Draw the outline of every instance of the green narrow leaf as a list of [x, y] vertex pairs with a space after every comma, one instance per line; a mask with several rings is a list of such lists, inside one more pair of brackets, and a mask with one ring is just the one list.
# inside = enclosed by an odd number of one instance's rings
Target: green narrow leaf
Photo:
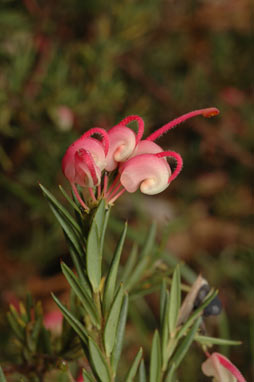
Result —
[[122, 304], [124, 291], [123, 290], [123, 285], [121, 285], [114, 300], [110, 310], [109, 313], [106, 323], [104, 331], [104, 342], [107, 356], [109, 356], [111, 353], [113, 349], [116, 338], [117, 327], [118, 327], [119, 322], [119, 318]]
[[163, 370], [165, 370], [167, 365], [169, 355], [168, 352], [169, 331], [168, 320], [169, 314], [170, 298], [169, 293], [166, 289], [166, 294], [165, 303], [163, 311], [164, 311], [162, 321], [162, 328], [161, 332], [162, 344], [162, 356]]
[[185, 356], [191, 345], [198, 330], [201, 323], [202, 318], [198, 318], [180, 345], [177, 349], [173, 357], [172, 358], [172, 364], [174, 364], [174, 369], [177, 369], [180, 364]]
[[100, 238], [101, 239], [103, 232], [105, 229], [104, 225], [105, 219], [105, 215], [106, 211], [105, 206], [105, 201], [103, 198], [98, 205], [95, 213], [93, 219], [96, 225], [98, 230], [98, 234]]
[[173, 274], [172, 283], [170, 292], [170, 296], [169, 317], [169, 326], [170, 336], [173, 337], [174, 335], [177, 323], [177, 320], [181, 303], [181, 290], [180, 273], [180, 269], [179, 265], [177, 265]]
[[145, 238], [145, 244], [141, 252], [141, 257], [145, 257], [150, 255], [154, 250], [155, 242], [156, 231], [157, 227], [155, 222], [153, 222]]
[[81, 282], [83, 289], [85, 289], [87, 293], [91, 298], [92, 296], [92, 294], [91, 285], [85, 273], [85, 264], [82, 264], [82, 260], [79, 255], [75, 249], [72, 244], [66, 236], [66, 239], [69, 245], [69, 249], [72, 260], [75, 268], [77, 272], [79, 278]]
[[138, 382], [145, 382], [147, 381], [146, 377], [146, 373], [145, 366], [143, 358], [140, 363], [139, 372], [139, 378]]
[[81, 211], [77, 205], [70, 197], [61, 185], [59, 185], [59, 188], [62, 193], [66, 199], [75, 211], [81, 216], [82, 216], [82, 215]]
[[90, 373], [88, 373], [84, 368], [82, 371], [84, 381], [89, 382], [94, 382], [94, 378], [92, 377]]
[[126, 377], [125, 382], [133, 382], [141, 359], [143, 352], [142, 348], [141, 347], [135, 358], [128, 372]]
[[58, 299], [52, 292], [52, 296], [54, 300], [62, 312], [66, 320], [71, 326], [78, 335], [82, 341], [86, 344], [87, 344], [87, 338], [88, 336], [84, 327], [72, 314]]
[[196, 335], [195, 337], [195, 341], [199, 342], [202, 345], [206, 345], [210, 346], [215, 345], [233, 345], [231, 346], [237, 345], [241, 345], [242, 343], [243, 342], [239, 341], [224, 339], [219, 338], [204, 336], [200, 335]]
[[123, 247], [125, 240], [127, 229], [127, 224], [126, 222], [119, 241], [117, 246], [111, 263], [109, 269], [107, 277], [105, 283], [105, 290], [103, 298], [104, 307], [104, 311], [107, 312], [109, 309], [113, 299], [114, 298], [116, 282], [119, 264], [120, 259], [122, 252]]
[[156, 330], [154, 334], [151, 351], [150, 364], [150, 382], [156, 382], [160, 381], [161, 371], [161, 354], [160, 339], [158, 331]]
[[100, 249], [101, 255], [102, 255], [104, 244], [105, 235], [109, 219], [111, 208], [109, 205], [106, 209], [105, 204], [104, 205], [105, 210], [104, 213], [104, 220], [102, 229], [101, 234], [101, 242]]
[[125, 284], [129, 277], [132, 272], [136, 262], [137, 258], [138, 251], [138, 247], [136, 243], [134, 242], [131, 252], [125, 264], [124, 263], [124, 268], [123, 272], [121, 276], [121, 281]]
[[153, 223], [145, 239], [145, 244], [142, 250], [140, 255], [140, 259], [137, 265], [134, 269], [132, 273], [126, 281], [125, 286], [126, 289], [129, 290], [139, 281], [147, 267], [151, 259], [150, 256], [153, 249], [155, 239], [156, 229], [156, 225], [154, 224]]
[[50, 191], [46, 189], [43, 185], [39, 184], [39, 185], [47, 199], [54, 207], [56, 209], [62, 213], [62, 214], [67, 220], [76, 230], [80, 235], [82, 234], [81, 230], [79, 226], [75, 220], [62, 204], [56, 199]]
[[59, 210], [50, 202], [49, 201], [49, 205], [53, 213], [60, 224], [63, 230], [77, 252], [80, 256], [84, 255], [80, 244], [81, 240], [80, 239], [75, 232], [68, 222], [64, 218]]
[[94, 372], [97, 375], [101, 382], [110, 382], [111, 380], [110, 376], [110, 372], [106, 361], [101, 351], [98, 346], [90, 336], [88, 339], [89, 349], [89, 353], [91, 360]]
[[87, 246], [86, 260], [88, 277], [92, 286], [94, 293], [98, 293], [100, 285], [101, 279], [101, 264], [102, 260], [101, 245], [101, 241], [103, 230], [103, 226], [105, 214], [105, 201], [102, 200], [98, 206], [94, 216], [92, 222], [88, 235]]
[[93, 324], [99, 327], [100, 321], [99, 323], [99, 318], [94, 303], [84, 287], [83, 289], [79, 281], [75, 275], [69, 267], [63, 262], [61, 264], [62, 271], [72, 289], [77, 296], [81, 302], [87, 314], [88, 313], [93, 323]]
[[0, 365], [0, 382], [8, 382], [6, 380], [2, 369]]
[[112, 353], [111, 362], [113, 371], [116, 372], [119, 360], [121, 355], [123, 343], [126, 324], [128, 312], [128, 297], [127, 293], [124, 297], [120, 314], [119, 319], [118, 326], [116, 334], [116, 338], [114, 348]]

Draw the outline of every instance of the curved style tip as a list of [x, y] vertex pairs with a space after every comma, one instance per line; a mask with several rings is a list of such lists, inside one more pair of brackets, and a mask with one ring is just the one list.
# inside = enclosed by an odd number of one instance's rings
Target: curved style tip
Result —
[[219, 114], [220, 113], [219, 109], [215, 108], [216, 107], [212, 107], [210, 108], [204, 109], [202, 115], [206, 118], [210, 118]]

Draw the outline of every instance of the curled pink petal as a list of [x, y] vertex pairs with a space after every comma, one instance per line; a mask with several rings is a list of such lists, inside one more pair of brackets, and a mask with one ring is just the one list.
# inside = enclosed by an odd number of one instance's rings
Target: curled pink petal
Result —
[[[144, 129], [144, 122], [139, 116], [133, 115], [125, 118], [121, 121], [115, 126], [111, 128], [108, 132], [109, 144], [109, 150], [108, 154], [106, 158], [107, 162], [106, 167], [105, 167], [107, 171], [113, 171], [117, 166], [119, 162], [123, 162], [131, 156], [136, 146], [139, 142], [143, 135]], [[136, 135], [131, 129], [126, 126], [126, 125], [133, 121], [138, 121], [138, 131]]]
[[80, 186], [87, 187], [92, 187], [97, 186], [100, 182], [101, 176], [101, 172], [99, 168], [95, 163], [90, 152], [87, 151], [83, 149], [79, 149], [75, 154], [75, 183], [79, 184]]
[[168, 180], [171, 174], [170, 168], [167, 162], [163, 158], [159, 158], [153, 154], [142, 154], [131, 158], [125, 162], [119, 170], [120, 174], [120, 181], [123, 186], [127, 191], [131, 193], [135, 192], [140, 187], [141, 192], [145, 194], [152, 195], [159, 193], [166, 189], [169, 185]]
[[247, 382], [239, 370], [233, 365], [229, 359], [219, 353], [214, 352], [210, 355], [208, 354], [207, 360], [203, 363], [201, 367], [204, 374], [208, 376], [214, 377], [214, 382]]
[[196, 110], [183, 115], [181, 117], [177, 118], [163, 126], [149, 136], [149, 137], [145, 139], [149, 141], [153, 141], [155, 140], [163, 134], [177, 125], [191, 118], [196, 116], [201, 115], [204, 117], [209, 118], [215, 116], [219, 114], [219, 110], [214, 107], [210, 107], [212, 108], [208, 108]]
[[109, 140], [109, 149], [108, 153], [106, 157], [106, 164], [105, 169], [108, 171], [112, 171], [117, 168], [118, 163], [126, 160], [132, 153], [136, 145], [136, 138], [135, 134], [132, 130], [125, 126], [119, 126], [117, 125], [109, 130], [108, 134]]
[[144, 131], [144, 122], [142, 118], [136, 115], [132, 115], [125, 118], [116, 125], [119, 126], [124, 126], [128, 124], [133, 121], [137, 121], [138, 123], [138, 131], [136, 137], [136, 145], [140, 141], [143, 135]]
[[131, 156], [132, 157], [143, 154], [154, 154], [162, 152], [163, 150], [159, 145], [152, 141], [145, 140], [141, 140], [136, 146]]

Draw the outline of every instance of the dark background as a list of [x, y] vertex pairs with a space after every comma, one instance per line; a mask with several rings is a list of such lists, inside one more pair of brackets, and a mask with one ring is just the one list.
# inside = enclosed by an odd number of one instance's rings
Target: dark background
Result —
[[[234, 361], [250, 381], [253, 377], [253, 337], [254, 331], [253, 296], [253, 273], [254, 269], [251, 180], [254, 118], [253, 109], [253, 68], [254, 56], [253, 23], [254, 6], [247, 0], [196, 1], [124, 0], [120, 1], [86, 0], [44, 0], [0, 0], [0, 138], [1, 194], [0, 220], [1, 226], [0, 247], [1, 322], [3, 343], [9, 343], [6, 331], [5, 312], [9, 303], [23, 297], [29, 288], [35, 298], [42, 299], [46, 310], [51, 308], [50, 291], [65, 291], [65, 284], [59, 270], [59, 259], [68, 256], [63, 236], [39, 190], [38, 180], [61, 199], [58, 184], [68, 187], [61, 172], [61, 159], [68, 145], [88, 128], [98, 126], [108, 129], [127, 115], [137, 114], [144, 118], [148, 134], [171, 119], [194, 109], [212, 106], [218, 107], [222, 114], [210, 120], [198, 117], [169, 132], [159, 142], [164, 148], [180, 152], [184, 160], [184, 168], [179, 178], [162, 194], [152, 197], [144, 197], [140, 195], [123, 196], [117, 203], [114, 214], [122, 219], [128, 219], [135, 228], [146, 231], [152, 220], [158, 220], [160, 234], [170, 222], [167, 247], [170, 252], [185, 262], [197, 273], [201, 272], [219, 290], [226, 314], [212, 321], [213, 335], [243, 340], [243, 346], [220, 349]], [[200, 374], [201, 352], [195, 347], [184, 363], [181, 374], [181, 382], [196, 381]], [[3, 359], [8, 358], [8, 352], [3, 352]]]

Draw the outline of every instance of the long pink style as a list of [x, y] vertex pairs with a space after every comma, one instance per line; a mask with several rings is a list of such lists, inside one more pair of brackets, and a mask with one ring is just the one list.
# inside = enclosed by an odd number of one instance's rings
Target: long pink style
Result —
[[146, 140], [151, 141], [153, 141], [169, 130], [181, 123], [187, 120], [196, 116], [201, 115], [204, 117], [209, 118], [215, 116], [219, 114], [219, 110], [214, 107], [210, 107], [212, 108], [208, 108], [196, 110], [183, 115], [182, 116], [175, 119], [163, 126], [146, 138]]

